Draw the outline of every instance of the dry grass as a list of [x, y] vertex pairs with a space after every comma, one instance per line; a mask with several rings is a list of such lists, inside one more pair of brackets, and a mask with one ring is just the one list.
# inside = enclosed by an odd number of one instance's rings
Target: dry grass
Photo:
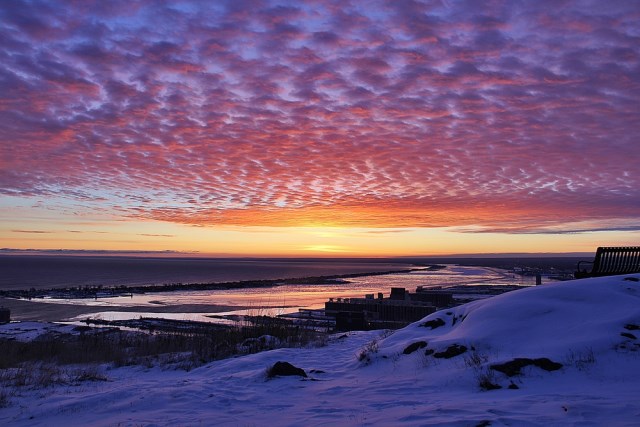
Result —
[[197, 366], [204, 363], [241, 354], [253, 353], [278, 347], [292, 347], [324, 342], [324, 334], [305, 328], [277, 321], [270, 321], [266, 318], [259, 318], [256, 322], [225, 328], [214, 328], [204, 329], [200, 327], [184, 328], [178, 331], [142, 332], [122, 331], [115, 328], [93, 328], [81, 327], [78, 334], [49, 334], [28, 342], [21, 342], [13, 340], [0, 340], [0, 370], [17, 367], [26, 362], [39, 362], [57, 365], [109, 363], [118, 366], [137, 364], [153, 364], [153, 360], [188, 360], [191, 366]]
[[266, 318], [259, 318], [254, 322], [245, 322], [229, 328], [212, 327], [207, 329], [196, 325], [176, 331], [152, 332], [122, 331], [116, 328], [101, 328], [79, 327], [75, 334], [46, 334], [28, 342], [0, 338], [0, 408], [11, 406], [11, 397], [20, 393], [21, 389], [43, 389], [59, 385], [76, 385], [89, 381], [108, 381], [103, 372], [108, 366], [141, 365], [149, 367], [158, 366], [168, 369], [180, 369], [189, 370], [208, 362], [241, 354], [253, 353], [279, 347], [291, 347], [311, 345], [324, 345], [327, 339], [326, 334], [278, 321], [270, 321]]

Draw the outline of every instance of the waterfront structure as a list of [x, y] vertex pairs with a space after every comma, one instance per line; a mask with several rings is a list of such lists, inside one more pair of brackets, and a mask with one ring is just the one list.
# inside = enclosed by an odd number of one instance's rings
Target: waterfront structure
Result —
[[392, 288], [390, 298], [384, 298], [383, 293], [378, 293], [377, 297], [370, 293], [363, 298], [343, 298], [331, 299], [325, 303], [325, 314], [336, 319], [336, 330], [362, 330], [388, 328], [394, 329], [402, 327], [410, 323], [417, 321], [441, 308], [449, 306], [453, 301], [453, 297], [451, 293], [443, 291], [425, 291], [410, 293], [403, 288]]

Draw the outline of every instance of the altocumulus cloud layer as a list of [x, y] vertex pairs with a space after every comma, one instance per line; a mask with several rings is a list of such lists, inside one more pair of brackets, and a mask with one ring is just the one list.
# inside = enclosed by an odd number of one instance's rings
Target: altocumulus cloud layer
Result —
[[107, 1], [10, 1], [0, 3], [0, 195], [37, 198], [51, 204], [78, 203], [84, 211], [109, 212], [126, 217], [194, 224], [269, 225], [327, 224], [382, 227], [458, 226], [469, 231], [566, 232], [569, 221], [582, 227], [633, 229], [640, 213], [640, 133], [640, 2], [630, 1], [321, 1]]

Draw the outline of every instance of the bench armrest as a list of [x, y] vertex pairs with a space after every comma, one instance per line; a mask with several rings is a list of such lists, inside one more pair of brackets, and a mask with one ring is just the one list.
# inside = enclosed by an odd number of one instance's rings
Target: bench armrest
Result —
[[589, 264], [593, 265], [594, 263], [594, 261], [579, 261], [577, 265], [577, 271], [582, 271], [581, 268], [581, 264], [586, 263], [584, 264]]

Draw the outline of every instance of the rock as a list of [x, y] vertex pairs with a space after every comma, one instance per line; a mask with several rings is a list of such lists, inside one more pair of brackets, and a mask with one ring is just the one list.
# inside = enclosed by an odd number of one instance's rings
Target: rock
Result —
[[277, 361], [272, 367], [268, 369], [267, 374], [267, 378], [273, 378], [277, 376], [301, 376], [307, 379], [307, 374], [303, 369], [296, 367], [288, 362]]
[[467, 348], [462, 345], [454, 344], [450, 346], [444, 351], [433, 354], [433, 357], [438, 358], [443, 358], [448, 359], [462, 354], [466, 352]]
[[500, 385], [493, 383], [487, 379], [485, 379], [479, 383], [481, 389], [486, 391], [497, 390], [503, 388]]
[[411, 344], [404, 349], [403, 354], [407, 355], [412, 353], [418, 350], [419, 349], [424, 348], [427, 346], [427, 342], [423, 341], [419, 341]]
[[491, 365], [490, 368], [501, 372], [510, 377], [520, 374], [522, 368], [532, 365], [548, 371], [554, 371], [562, 368], [562, 364], [554, 362], [547, 358], [529, 359], [531, 358], [517, 358], [507, 362], [500, 364]]
[[446, 324], [442, 319], [438, 318], [436, 318], [436, 319], [425, 322], [419, 325], [423, 327], [428, 327], [432, 329], [432, 330], [445, 325]]

